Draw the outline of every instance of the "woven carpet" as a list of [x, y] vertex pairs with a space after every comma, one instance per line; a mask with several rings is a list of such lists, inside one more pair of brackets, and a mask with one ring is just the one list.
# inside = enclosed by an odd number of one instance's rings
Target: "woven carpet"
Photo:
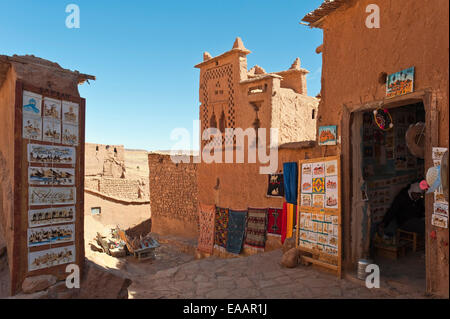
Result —
[[214, 244], [220, 247], [226, 248], [227, 236], [227, 232], [229, 216], [229, 210], [225, 208], [216, 207], [215, 226], [215, 239]]
[[227, 236], [226, 251], [231, 253], [238, 254], [241, 252], [245, 236], [246, 225], [247, 211], [237, 211], [229, 210], [229, 218]]
[[208, 205], [200, 204], [199, 211], [199, 229], [198, 246], [198, 250], [207, 253], [212, 254], [214, 245], [214, 235], [215, 205]]
[[281, 235], [282, 219], [282, 209], [270, 208], [268, 210], [268, 223], [267, 232], [273, 234]]
[[267, 209], [260, 209], [248, 208], [247, 224], [246, 237], [245, 241], [245, 245], [248, 246], [260, 249], [264, 249], [266, 240], [267, 211]]

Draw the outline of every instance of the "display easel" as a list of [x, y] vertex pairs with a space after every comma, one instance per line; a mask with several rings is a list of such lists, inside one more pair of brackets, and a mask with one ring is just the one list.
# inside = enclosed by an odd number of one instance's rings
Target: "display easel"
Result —
[[341, 198], [341, 181], [340, 156], [332, 156], [313, 159], [303, 160], [299, 160], [299, 176], [297, 206], [297, 215], [296, 246], [302, 253], [302, 261], [323, 267], [331, 271], [341, 278], [342, 274], [342, 229]]

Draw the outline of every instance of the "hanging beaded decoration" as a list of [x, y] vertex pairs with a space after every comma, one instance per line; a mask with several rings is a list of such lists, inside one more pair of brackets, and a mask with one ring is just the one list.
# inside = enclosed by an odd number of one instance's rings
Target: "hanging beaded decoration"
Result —
[[388, 130], [393, 128], [394, 126], [393, 122], [392, 117], [388, 110], [386, 109], [379, 108], [379, 109], [373, 111], [374, 115], [374, 118], [375, 122], [380, 129], [384, 131], [388, 131]]

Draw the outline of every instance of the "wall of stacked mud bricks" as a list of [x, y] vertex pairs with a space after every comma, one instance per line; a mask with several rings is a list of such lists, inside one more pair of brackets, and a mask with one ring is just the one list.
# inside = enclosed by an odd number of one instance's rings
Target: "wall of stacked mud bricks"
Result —
[[193, 163], [193, 157], [189, 155], [190, 163], [176, 163], [172, 162], [170, 155], [150, 153], [148, 157], [150, 174], [149, 173], [150, 199], [152, 214], [152, 231], [161, 234], [176, 234], [180, 236], [191, 238], [197, 238], [198, 234], [198, 199], [197, 176], [197, 164]]

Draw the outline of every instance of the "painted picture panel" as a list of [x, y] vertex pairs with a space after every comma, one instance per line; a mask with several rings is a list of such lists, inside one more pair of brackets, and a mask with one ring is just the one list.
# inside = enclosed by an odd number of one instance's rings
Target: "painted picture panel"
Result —
[[47, 227], [29, 228], [27, 232], [28, 237], [27, 238], [28, 247], [33, 247], [45, 245], [61, 243], [74, 241], [75, 233], [75, 227], [73, 223], [69, 225], [51, 226]]
[[33, 271], [41, 269], [48, 268], [64, 264], [71, 263], [75, 262], [76, 255], [75, 246], [71, 244], [71, 246], [55, 248], [50, 249], [42, 251], [32, 252], [29, 253], [28, 264], [28, 271]]
[[40, 167], [28, 167], [28, 180], [30, 185], [75, 185], [75, 169], [62, 168]]
[[42, 120], [41, 118], [37, 118], [31, 117], [27, 115], [23, 115], [23, 128], [22, 132], [23, 134], [23, 138], [28, 139], [41, 141], [42, 139]]
[[76, 188], [74, 187], [29, 187], [29, 205], [54, 205], [75, 204], [76, 200]]
[[78, 126], [66, 124], [63, 124], [62, 144], [73, 145], [78, 145]]
[[23, 112], [23, 116], [40, 117], [42, 113], [42, 96], [28, 91], [23, 91], [23, 106], [22, 110]]
[[75, 164], [76, 158], [75, 148], [71, 147], [59, 146], [44, 145], [34, 144], [28, 144], [28, 162], [33, 163], [42, 163], [65, 164]]
[[46, 97], [44, 98], [43, 109], [43, 117], [48, 118], [56, 119], [57, 120], [61, 120], [61, 101], [59, 100], [53, 99]]
[[69, 207], [47, 208], [36, 210], [28, 210], [28, 223], [29, 227], [33, 227], [50, 225], [63, 223], [74, 222], [76, 215], [76, 211], [75, 206], [67, 206]]
[[323, 126], [319, 127], [319, 145], [336, 145], [337, 141], [337, 126]]
[[416, 68], [412, 67], [389, 75], [388, 75], [386, 83], [386, 98], [390, 98], [414, 92], [414, 77], [415, 69]]
[[61, 143], [61, 122], [58, 120], [50, 118], [44, 118], [43, 121], [43, 141], [55, 143]]
[[62, 110], [63, 122], [67, 124], [78, 125], [79, 121], [79, 105], [76, 103], [66, 101], [62, 101]]

